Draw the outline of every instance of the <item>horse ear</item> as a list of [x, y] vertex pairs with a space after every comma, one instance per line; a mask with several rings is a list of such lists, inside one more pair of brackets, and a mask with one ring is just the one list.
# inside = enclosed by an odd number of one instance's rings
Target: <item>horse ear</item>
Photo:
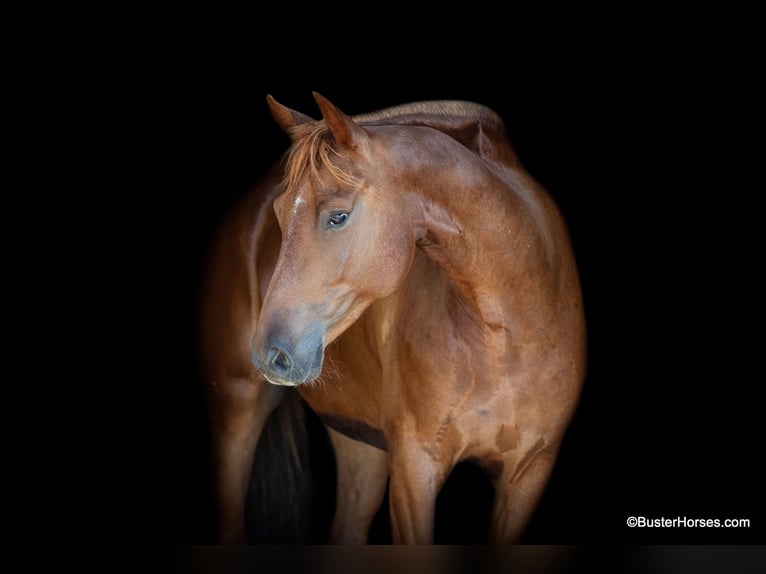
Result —
[[289, 134], [290, 130], [293, 126], [315, 121], [314, 119], [306, 115], [291, 109], [277, 102], [271, 95], [267, 95], [266, 99], [273, 117], [282, 130]]
[[343, 147], [355, 148], [360, 143], [361, 139], [367, 136], [366, 132], [348, 116], [341, 111], [328, 100], [316, 92], [312, 92], [322, 114], [324, 121], [338, 144]]

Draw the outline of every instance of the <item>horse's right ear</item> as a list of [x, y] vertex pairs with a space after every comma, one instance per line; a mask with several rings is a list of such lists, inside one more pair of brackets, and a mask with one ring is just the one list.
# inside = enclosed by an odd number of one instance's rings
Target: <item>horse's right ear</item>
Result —
[[266, 99], [273, 117], [282, 130], [290, 135], [290, 128], [297, 125], [315, 121], [314, 119], [306, 115], [291, 109], [277, 102], [271, 95], [267, 95]]

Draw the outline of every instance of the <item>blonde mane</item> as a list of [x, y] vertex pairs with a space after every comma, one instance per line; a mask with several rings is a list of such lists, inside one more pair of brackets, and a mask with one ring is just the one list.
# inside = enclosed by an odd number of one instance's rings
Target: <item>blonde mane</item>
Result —
[[491, 109], [486, 106], [469, 101], [455, 100], [440, 100], [436, 101], [422, 101], [403, 104], [390, 107], [377, 111], [352, 116], [353, 120], [361, 125], [383, 123], [401, 123], [406, 116], [417, 116], [421, 118], [447, 118], [451, 117], [474, 118], [485, 123], [493, 123], [502, 124], [502, 119]]

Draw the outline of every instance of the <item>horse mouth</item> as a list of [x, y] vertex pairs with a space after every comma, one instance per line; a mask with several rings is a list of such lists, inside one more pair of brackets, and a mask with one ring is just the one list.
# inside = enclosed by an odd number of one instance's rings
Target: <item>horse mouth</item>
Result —
[[267, 374], [262, 372], [263, 377], [268, 383], [279, 386], [294, 387], [301, 383], [303, 381], [294, 381], [284, 380], [274, 376], [273, 374]]

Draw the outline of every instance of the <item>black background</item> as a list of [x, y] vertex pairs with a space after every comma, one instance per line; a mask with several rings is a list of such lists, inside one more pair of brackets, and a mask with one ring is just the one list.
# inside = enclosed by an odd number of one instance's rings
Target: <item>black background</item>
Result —
[[[609, 27], [568, 28], [566, 14], [556, 27], [547, 19], [534, 21], [536, 33], [523, 35], [530, 23], [521, 18], [493, 25], [484, 19], [469, 40], [459, 33], [467, 22], [431, 27], [423, 38], [423, 23], [398, 23], [385, 34], [358, 24], [351, 29], [296, 27], [293, 19], [253, 20], [253, 29], [220, 27], [199, 14], [165, 20], [150, 36], [129, 35], [111, 65], [118, 70], [109, 86], [111, 131], [118, 131], [116, 176], [131, 187], [119, 208], [126, 255], [121, 305], [138, 320], [127, 361], [136, 369], [123, 394], [156, 416], [148, 419], [132, 410], [123, 427], [132, 449], [122, 452], [122, 470], [131, 480], [120, 506], [132, 540], [179, 544], [214, 544], [205, 409], [196, 361], [195, 311], [206, 248], [219, 217], [287, 147], [288, 141], [269, 116], [266, 93], [298, 111], [319, 116], [310, 92], [318, 91], [350, 115], [417, 100], [464, 99], [486, 104], [501, 115], [523, 165], [550, 191], [568, 222], [581, 274], [588, 323], [589, 361], [585, 390], [548, 489], [524, 541], [535, 544], [745, 544], [764, 540], [761, 456], [761, 371], [756, 368], [762, 337], [756, 201], [763, 185], [746, 170], [760, 157], [746, 138], [755, 133], [752, 70], [743, 64], [752, 46], [746, 30], [724, 40], [711, 32], [714, 19], [697, 26], [684, 19], [610, 20]], [[474, 476], [454, 481], [444, 520], [463, 525], [446, 531], [444, 542], [473, 542], [472, 501], [486, 495]], [[750, 529], [629, 529], [626, 517], [750, 518]]]

